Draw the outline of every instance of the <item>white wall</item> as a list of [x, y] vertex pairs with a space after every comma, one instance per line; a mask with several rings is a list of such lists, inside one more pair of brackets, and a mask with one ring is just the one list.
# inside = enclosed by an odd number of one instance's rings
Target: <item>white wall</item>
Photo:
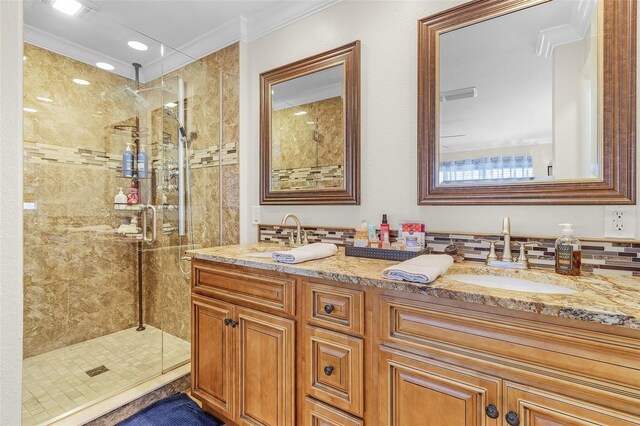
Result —
[[0, 39], [0, 148], [0, 201], [0, 425], [21, 425], [21, 377], [22, 355], [22, 273], [23, 269], [22, 248], [22, 183], [23, 179], [22, 164], [22, 1], [0, 1], [0, 27], [2, 31]]
[[304, 224], [315, 225], [354, 226], [364, 219], [376, 224], [386, 212], [393, 227], [401, 219], [413, 218], [426, 221], [429, 231], [444, 231], [496, 232], [500, 230], [502, 216], [512, 217], [512, 231], [517, 234], [558, 235], [558, 223], [573, 222], [578, 236], [603, 237], [604, 207], [597, 206], [417, 206], [417, 20], [463, 2], [455, 0], [418, 2], [400, 1], [345, 1], [245, 45], [245, 55], [241, 57], [241, 68], [247, 67], [241, 83], [243, 93], [249, 103], [241, 117], [240, 165], [241, 169], [241, 194], [247, 192], [247, 196], [241, 198], [241, 241], [256, 241], [257, 229], [251, 222], [251, 206], [259, 206], [259, 74], [273, 68], [359, 39], [362, 43], [361, 60], [361, 82], [362, 204], [358, 206], [262, 206], [261, 223], [278, 223], [286, 212], [296, 212]]

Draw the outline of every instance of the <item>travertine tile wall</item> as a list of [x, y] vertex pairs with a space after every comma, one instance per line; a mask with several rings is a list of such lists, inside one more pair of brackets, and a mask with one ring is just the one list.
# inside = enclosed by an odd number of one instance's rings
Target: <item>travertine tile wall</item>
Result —
[[[342, 165], [344, 160], [344, 103], [342, 97], [339, 96], [297, 106], [273, 111], [272, 116], [273, 139], [272, 144], [272, 168], [277, 169], [292, 169], [321, 166]], [[308, 113], [303, 115], [294, 115], [302, 111]], [[316, 141], [313, 136], [316, 129], [317, 135]]]
[[[592, 240], [578, 237], [582, 243], [582, 270], [586, 272], [634, 276], [640, 276], [640, 241]], [[453, 243], [468, 261], [484, 262], [489, 251], [489, 245], [481, 239], [497, 240], [502, 239], [500, 235], [478, 235], [451, 233], [429, 232], [426, 237], [428, 249], [434, 253], [443, 253], [446, 246]], [[555, 238], [546, 238], [523, 236], [516, 236], [511, 239], [515, 243], [519, 241], [537, 241], [542, 245], [527, 248], [527, 255], [532, 266], [542, 268], [554, 268], [555, 262]], [[343, 246], [352, 245], [355, 232], [354, 228], [316, 227], [304, 227], [310, 242], [327, 242]], [[258, 241], [284, 244], [288, 241], [290, 228], [284, 228], [279, 225], [270, 225], [264, 224], [259, 226], [259, 232]], [[394, 241], [398, 231], [391, 230], [391, 240]]]
[[[105, 230], [119, 226], [121, 220], [113, 214], [113, 197], [117, 186], [124, 186], [113, 168], [114, 164], [109, 153], [115, 151], [115, 142], [110, 124], [124, 121], [134, 113], [114, 93], [115, 89], [131, 83], [124, 78], [26, 43], [24, 47], [24, 106], [38, 111], [24, 113], [25, 170], [24, 183], [25, 202], [34, 203], [34, 209], [24, 211], [24, 356], [28, 357], [133, 326], [136, 320], [135, 249], [132, 244], [114, 238]], [[81, 86], [72, 82], [72, 78], [81, 78], [90, 82], [90, 86]], [[37, 100], [38, 96], [52, 101]]]
[[[187, 110], [185, 128], [188, 134], [196, 135], [191, 144], [192, 178], [192, 210], [194, 229], [194, 244], [203, 247], [220, 245], [220, 232], [222, 232], [222, 244], [236, 244], [239, 240], [239, 189], [238, 185], [239, 97], [239, 45], [234, 44], [164, 76], [165, 81], [179, 77], [184, 80]], [[145, 254], [145, 312], [145, 321], [185, 340], [190, 340], [190, 279], [180, 271], [178, 262], [189, 240], [188, 236], [180, 238], [174, 234], [168, 235], [159, 234], [158, 240]], [[222, 165], [219, 164], [219, 152], [218, 143], [220, 130], [222, 130]], [[174, 223], [177, 219], [177, 212], [166, 212], [166, 218]], [[155, 194], [155, 204], [161, 204], [160, 194]], [[182, 269], [189, 270], [189, 262], [183, 262]], [[222, 85], [222, 113], [219, 97]], [[222, 217], [223, 228], [219, 229], [220, 213]], [[222, 206], [217, 200], [222, 190]], [[159, 81], [152, 81], [148, 85], [158, 85]], [[155, 132], [155, 139], [163, 137]], [[221, 166], [222, 180], [218, 180]]]

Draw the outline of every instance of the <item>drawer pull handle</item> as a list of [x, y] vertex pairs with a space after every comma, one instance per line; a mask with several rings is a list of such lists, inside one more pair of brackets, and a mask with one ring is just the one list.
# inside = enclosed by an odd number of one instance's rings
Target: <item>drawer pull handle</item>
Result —
[[331, 376], [334, 370], [334, 367], [332, 366], [328, 366], [324, 367], [324, 374], [328, 376]]
[[224, 321], [225, 326], [227, 326], [231, 324], [232, 320], [228, 318], [227, 317]]
[[231, 324], [232, 328], [235, 328], [238, 324], [238, 322], [233, 320], [232, 319]]
[[334, 305], [330, 304], [328, 304], [324, 306], [324, 310], [327, 314], [331, 314], [334, 310]]
[[518, 414], [513, 411], [509, 411], [505, 416], [505, 419], [507, 423], [511, 426], [519, 426], [520, 422]]
[[489, 404], [485, 409], [485, 411], [486, 415], [490, 418], [495, 419], [499, 417], [499, 412], [495, 405], [491, 404]]

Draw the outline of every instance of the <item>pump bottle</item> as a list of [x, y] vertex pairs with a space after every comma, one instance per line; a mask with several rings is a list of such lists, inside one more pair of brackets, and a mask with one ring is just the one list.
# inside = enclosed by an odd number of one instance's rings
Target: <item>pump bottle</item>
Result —
[[556, 257], [555, 268], [556, 272], [560, 274], [575, 276], [580, 275], [581, 269], [581, 243], [574, 236], [572, 224], [565, 223], [558, 226], [563, 226], [562, 236], [556, 240], [555, 247], [555, 259]]

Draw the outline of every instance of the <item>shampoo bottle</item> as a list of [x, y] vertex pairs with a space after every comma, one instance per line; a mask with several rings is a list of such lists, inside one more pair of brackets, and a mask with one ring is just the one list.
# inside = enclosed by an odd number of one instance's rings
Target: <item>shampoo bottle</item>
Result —
[[122, 169], [123, 177], [133, 177], [133, 160], [134, 158], [130, 143], [128, 143], [125, 150], [123, 154], [122, 165]]
[[137, 165], [138, 177], [141, 178], [145, 178], [147, 177], [147, 173], [148, 163], [147, 154], [143, 145], [142, 144], [139, 152], [137, 156]]
[[562, 236], [556, 240], [555, 247], [555, 252], [556, 264], [555, 269], [557, 273], [565, 275], [571, 275], [573, 276], [580, 275], [581, 265], [581, 242], [574, 237], [572, 226], [572, 224], [559, 224], [564, 227], [562, 232]]

